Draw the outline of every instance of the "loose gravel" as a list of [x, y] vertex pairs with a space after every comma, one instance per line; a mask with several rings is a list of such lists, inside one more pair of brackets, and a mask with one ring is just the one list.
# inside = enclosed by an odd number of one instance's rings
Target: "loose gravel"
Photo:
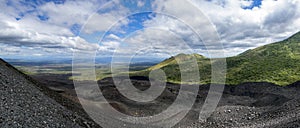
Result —
[[13, 69], [10, 65], [1, 60], [0, 61], [0, 128], [9, 128], [22, 127], [31, 128], [35, 127], [48, 128], [59, 128], [63, 127], [70, 128], [78, 128], [83, 126], [78, 124], [77, 119], [81, 118], [52, 99], [48, 97], [42, 92], [30, 81], [17, 71]]

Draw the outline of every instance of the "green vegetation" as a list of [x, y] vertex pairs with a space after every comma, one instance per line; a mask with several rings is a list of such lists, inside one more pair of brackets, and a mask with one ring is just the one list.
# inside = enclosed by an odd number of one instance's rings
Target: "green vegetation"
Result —
[[282, 41], [267, 45], [256, 48], [252, 50], [249, 50], [237, 56], [233, 57], [227, 58], [228, 73], [227, 78], [227, 83], [232, 84], [236, 84], [244, 82], [269, 82], [274, 83], [280, 85], [287, 85], [300, 80], [300, 33], [298, 33], [289, 38]]
[[[245, 82], [269, 82], [284, 86], [300, 80], [300, 31], [298, 33], [289, 38], [282, 41], [252, 49], [233, 57], [226, 58], [227, 67], [226, 76], [226, 84], [236, 85]], [[179, 54], [165, 60], [160, 63], [148, 68], [144, 66], [131, 66], [129, 74], [131, 76], [148, 76], [151, 71], [160, 69], [164, 71], [168, 82], [177, 83], [181, 83], [181, 76], [179, 64], [187, 65], [184, 70], [189, 70], [193, 69], [190, 64], [193, 58], [197, 61], [200, 78], [200, 84], [207, 84], [211, 82], [211, 64], [220, 62], [220, 59], [210, 59], [198, 54]], [[69, 65], [48, 65], [44, 66], [39, 66], [17, 67], [27, 74], [31, 74], [31, 75], [43, 73], [60, 74], [65, 74], [72, 73], [72, 67]], [[109, 65], [97, 65], [95, 70], [96, 74], [96, 79], [98, 80], [115, 75], [123, 75], [128, 73], [123, 70], [125, 67], [121, 65], [119, 67], [115, 67], [116, 74], [112, 74]], [[78, 78], [74, 77], [70, 77], [70, 79], [79, 79], [88, 80], [90, 76], [87, 69], [82, 69], [83, 74]]]
[[[239, 55], [232, 57], [226, 58], [227, 66], [226, 84], [237, 84], [245, 82], [269, 82], [284, 86], [300, 80], [300, 31], [298, 33], [289, 38], [282, 41], [260, 47], [247, 51]], [[131, 72], [130, 75], [147, 76], [151, 70], [155, 70], [160, 69], [164, 70], [167, 77], [167, 82], [179, 83], [181, 80], [181, 76], [179, 67], [177, 63], [188, 63], [191, 58], [195, 57], [197, 61], [200, 74], [200, 84], [205, 84], [210, 83], [211, 75], [211, 63], [216, 63], [220, 60], [216, 59], [209, 59], [197, 54], [180, 54], [176, 56], [169, 58], [158, 64], [147, 69], [136, 72]]]
[[182, 54], [182, 53], [172, 57], [171, 57], [165, 60], [158, 64], [148, 68], [144, 70], [133, 72], [130, 73], [131, 76], [148, 76], [148, 75], [152, 70], [156, 70], [160, 69], [164, 71], [168, 82], [176, 83], [180, 83], [181, 81], [181, 74], [179, 64], [184, 66], [184, 68], [182, 68], [182, 70], [191, 71], [190, 73], [194, 72], [191, 70], [196, 68], [191, 67], [194, 65], [189, 66], [192, 61], [193, 57], [196, 61], [198, 66], [199, 72], [200, 70], [199, 75], [201, 78], [201, 84], [204, 84], [209, 82], [208, 79], [210, 79], [210, 74], [211, 68], [210, 64], [215, 60], [211, 60], [202, 56], [198, 54]]

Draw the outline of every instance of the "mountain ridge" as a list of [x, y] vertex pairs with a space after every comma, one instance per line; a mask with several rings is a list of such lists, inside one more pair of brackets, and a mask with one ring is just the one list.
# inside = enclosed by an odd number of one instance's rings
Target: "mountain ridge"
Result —
[[[262, 46], [246, 51], [238, 55], [231, 57], [226, 58], [227, 66], [226, 84], [230, 84], [235, 85], [246, 82], [268, 82], [280, 85], [287, 85], [295, 82], [300, 80], [300, 66], [296, 65], [300, 63], [300, 31], [287, 38], [283, 40]], [[191, 54], [185, 54], [181, 53], [171, 57], [157, 64], [139, 72], [131, 73], [131, 76], [137, 75], [140, 76], [147, 76], [151, 70], [155, 70], [160, 69], [164, 70], [167, 75], [167, 82], [180, 83], [180, 71], [178, 65], [178, 63], [184, 62], [194, 57], [197, 61], [199, 66], [200, 77], [200, 84], [206, 84], [210, 83], [211, 73], [211, 63], [219, 62], [217, 58], [208, 59], [203, 56], [195, 53]]]

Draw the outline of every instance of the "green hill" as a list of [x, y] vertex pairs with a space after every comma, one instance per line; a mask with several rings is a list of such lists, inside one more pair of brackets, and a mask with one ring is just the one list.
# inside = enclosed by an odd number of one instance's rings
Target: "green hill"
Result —
[[300, 80], [300, 31], [298, 33], [285, 40], [278, 42], [259, 47], [252, 50], [249, 50], [237, 56], [233, 57], [227, 58], [228, 70], [227, 81], [231, 84], [237, 84], [243, 82], [269, 82], [281, 85], [286, 85], [294, 82]]
[[[245, 82], [269, 82], [274, 83], [280, 85], [286, 85], [300, 80], [300, 31], [289, 38], [282, 41], [270, 44], [253, 49], [245, 52], [236, 56], [227, 58], [226, 60], [227, 64], [226, 84], [237, 84]], [[160, 69], [164, 70], [167, 77], [167, 82], [179, 83], [181, 74], [179, 68], [178, 63], [188, 63], [191, 58], [195, 57], [198, 63], [200, 74], [200, 84], [205, 84], [210, 83], [211, 73], [211, 63], [217, 63], [219, 59], [209, 59], [197, 54], [178, 54], [178, 55], [167, 59], [156, 65], [144, 70], [130, 73], [132, 75], [144, 76], [148, 76], [149, 72], [152, 70]]]

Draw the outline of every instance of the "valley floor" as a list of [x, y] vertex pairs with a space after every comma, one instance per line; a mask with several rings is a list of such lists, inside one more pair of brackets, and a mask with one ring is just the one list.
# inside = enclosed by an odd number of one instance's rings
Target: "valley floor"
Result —
[[[198, 121], [200, 111], [210, 87], [209, 85], [200, 85], [198, 95], [196, 102], [185, 118], [178, 124], [174, 127], [179, 127], [204, 128], [208, 127], [212, 128], [221, 127], [251, 127], [255, 128], [259, 127], [263, 127], [267, 128], [272, 127], [300, 127], [300, 82], [295, 83], [284, 87], [269, 83], [246, 83], [234, 86], [230, 86], [226, 85], [220, 101], [217, 108], [207, 120]], [[91, 102], [98, 102], [98, 108], [105, 109], [104, 98], [109, 101], [114, 108], [125, 114], [138, 117], [149, 116], [158, 114], [169, 107], [177, 97], [180, 86], [176, 84], [167, 83], [166, 89], [162, 93], [155, 101], [148, 103], [140, 103], [132, 101], [121, 95], [115, 86], [112, 78], [106, 78], [98, 82], [99, 86], [104, 96], [101, 99], [101, 95], [91, 89], [84, 87], [80, 88], [84, 93], [76, 95], [87, 104]], [[150, 87], [150, 83], [147, 78], [141, 77], [132, 77], [131, 81], [135, 87], [141, 90], [145, 90]], [[59, 92], [68, 98], [75, 99], [76, 93], [71, 87], [64, 87], [65, 92]], [[58, 82], [56, 84], [56, 88], [62, 88], [63, 84]]]

